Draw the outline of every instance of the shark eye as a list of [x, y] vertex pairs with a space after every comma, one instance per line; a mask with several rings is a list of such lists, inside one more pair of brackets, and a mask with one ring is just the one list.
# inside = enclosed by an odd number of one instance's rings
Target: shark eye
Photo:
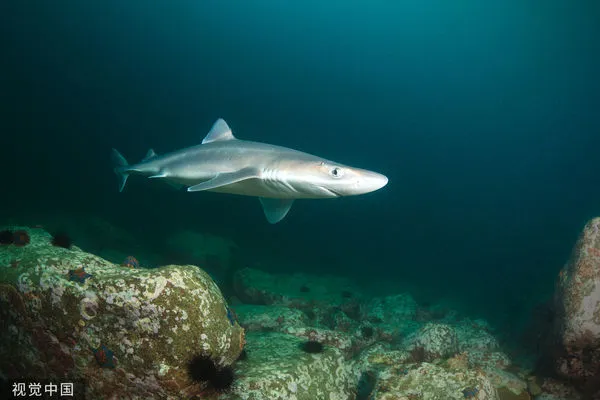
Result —
[[330, 170], [330, 175], [335, 178], [339, 178], [343, 176], [343, 171], [342, 169], [338, 167], [335, 167]]

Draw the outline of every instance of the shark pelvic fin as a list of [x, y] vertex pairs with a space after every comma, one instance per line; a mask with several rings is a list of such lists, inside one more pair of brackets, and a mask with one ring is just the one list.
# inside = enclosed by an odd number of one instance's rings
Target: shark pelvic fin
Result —
[[157, 157], [157, 155], [153, 149], [149, 149], [145, 156], [142, 160], [142, 162], [148, 161], [149, 160], [155, 157]]
[[186, 190], [189, 192], [202, 191], [214, 189], [220, 187], [225, 186], [239, 182], [245, 180], [259, 177], [258, 171], [254, 168], [244, 168], [240, 170], [228, 173], [221, 173], [217, 175], [213, 178], [209, 180], [196, 185], [191, 186]]
[[201, 143], [204, 144], [213, 142], [220, 141], [234, 140], [235, 138], [230, 128], [227, 124], [223, 119], [219, 118], [213, 125], [210, 131], [205, 137]]
[[284, 199], [268, 198], [260, 197], [259, 199], [263, 208], [264, 213], [269, 223], [274, 224], [282, 220], [287, 214], [293, 205], [294, 199]]

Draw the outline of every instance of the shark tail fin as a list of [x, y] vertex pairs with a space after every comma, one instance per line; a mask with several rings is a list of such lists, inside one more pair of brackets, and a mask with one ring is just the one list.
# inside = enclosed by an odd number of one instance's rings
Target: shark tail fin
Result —
[[119, 192], [122, 192], [124, 188], [128, 178], [129, 174], [126, 170], [129, 165], [127, 161], [124, 157], [120, 152], [113, 148], [111, 153], [111, 157], [114, 167], [114, 171], [119, 179]]

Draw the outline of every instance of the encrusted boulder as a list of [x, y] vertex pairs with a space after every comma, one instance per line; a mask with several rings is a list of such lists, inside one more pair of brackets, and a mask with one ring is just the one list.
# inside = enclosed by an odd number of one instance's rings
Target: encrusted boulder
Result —
[[496, 351], [499, 347], [498, 340], [492, 334], [489, 326], [486, 321], [480, 320], [471, 320], [466, 318], [461, 320], [454, 325], [458, 338], [460, 351], [470, 350], [471, 351], [478, 350], [488, 352]]
[[277, 331], [281, 332], [291, 328], [300, 327], [304, 327], [308, 325], [308, 318], [301, 310], [280, 306], [244, 305], [240, 305], [235, 308], [240, 325], [248, 331]]
[[471, 367], [477, 367], [485, 369], [494, 368], [502, 369], [506, 369], [511, 366], [512, 363], [508, 355], [503, 352], [498, 351], [494, 352], [484, 351], [475, 349], [467, 351], [463, 354], [467, 354], [467, 358]]
[[416, 302], [411, 295], [405, 293], [396, 295], [383, 297], [378, 297], [371, 300], [364, 309], [364, 313], [363, 318], [374, 323], [384, 323], [400, 325], [405, 321], [415, 319], [418, 307]]
[[274, 332], [268, 333], [248, 332], [247, 359], [236, 364], [236, 373], [238, 377], [232, 389], [219, 397], [219, 400], [240, 400], [244, 399], [259, 400], [313, 400], [317, 399], [340, 400], [349, 400], [354, 399], [358, 380], [353, 364], [345, 360], [338, 348], [325, 346], [323, 353], [313, 354], [306, 353], [301, 350], [302, 339], [290, 335]]
[[404, 364], [409, 364], [413, 361], [409, 352], [404, 350], [393, 350], [390, 345], [386, 343], [384, 344], [379, 343], [363, 351], [358, 358], [358, 363], [363, 370], [378, 370], [387, 367]]
[[357, 349], [354, 346], [352, 338], [349, 334], [343, 332], [312, 327], [290, 327], [285, 330], [286, 333], [306, 340], [318, 342], [328, 346], [334, 347], [343, 352], [344, 356], [349, 357], [353, 356]]
[[368, 303], [361, 307], [361, 321], [367, 321], [377, 328], [380, 340], [392, 343], [399, 343], [405, 338], [414, 334], [422, 327], [423, 322], [416, 320], [418, 307], [417, 303], [409, 293], [401, 293], [403, 294], [372, 298]]
[[456, 371], [448, 370], [442, 367], [427, 363], [409, 366], [399, 365], [393, 366], [384, 370], [378, 374], [378, 378], [371, 396], [375, 400], [410, 400], [414, 399], [433, 400], [443, 399], [448, 400], [462, 400], [466, 399], [487, 400], [499, 400], [497, 392], [493, 385], [483, 372], [474, 370]]
[[186, 370], [187, 363], [192, 356], [199, 353], [208, 354], [222, 365], [233, 364], [244, 347], [244, 331], [233, 317], [219, 289], [205, 272], [194, 266], [168, 266], [149, 270], [125, 268], [85, 252], [74, 246], [69, 249], [51, 246], [51, 235], [40, 229], [24, 228], [32, 240], [27, 246], [0, 245], [0, 319], [5, 329], [0, 330], [0, 372], [11, 380], [27, 376], [42, 379], [67, 379], [77, 382], [86, 382], [87, 398], [185, 398], [204, 389], [203, 385], [189, 381]]
[[455, 355], [458, 351], [458, 340], [456, 332], [452, 326], [438, 323], [428, 323], [421, 328], [412, 340], [412, 344], [408, 346], [416, 352], [418, 348], [422, 352], [424, 361], [433, 361], [437, 359], [446, 359]]
[[560, 273], [556, 283], [555, 303], [557, 312], [555, 328], [555, 335], [562, 348], [555, 352], [555, 370], [560, 376], [585, 383], [592, 378], [600, 376], [600, 218], [595, 218], [586, 224], [573, 250], [571, 257]]
[[415, 351], [399, 350], [393, 350], [389, 344], [377, 344], [362, 352], [357, 360], [357, 368], [365, 374], [375, 376], [375, 385], [369, 392], [370, 397], [364, 397], [371, 399], [403, 400], [420, 399], [456, 399], [460, 398], [475, 399], [496, 399], [496, 389], [508, 395], [499, 399], [530, 399], [526, 392], [526, 383], [517, 377], [501, 370], [488, 371], [470, 365], [467, 353], [460, 353], [444, 361], [436, 360], [434, 364], [427, 363], [420, 359], [415, 359]]
[[[579, 400], [586, 399], [586, 397], [584, 397], [570, 386], [567, 385], [563, 382], [547, 378], [549, 379], [543, 379], [539, 384], [539, 389], [541, 393], [535, 397], [535, 400]], [[587, 399], [590, 399], [589, 395]]]
[[360, 290], [350, 281], [344, 278], [303, 274], [273, 274], [250, 268], [243, 268], [234, 274], [234, 288], [237, 296], [245, 303], [267, 305], [277, 305], [300, 309], [307, 314], [313, 325], [326, 326], [331, 329], [337, 328], [339, 320], [336, 316], [337, 311], [341, 311], [352, 320], [356, 321], [360, 320], [359, 306], [362, 298]]
[[470, 368], [496, 369], [506, 369], [511, 365], [511, 361], [508, 355], [501, 351], [501, 348], [497, 339], [491, 332], [491, 328], [487, 322], [483, 320], [473, 320], [465, 318], [455, 323], [454, 328], [458, 336], [459, 351], [466, 355]]
[[510, 372], [501, 369], [493, 368], [488, 368], [484, 370], [485, 374], [497, 390], [501, 398], [512, 398], [528, 400], [530, 397], [528, 389], [528, 385], [526, 380]]

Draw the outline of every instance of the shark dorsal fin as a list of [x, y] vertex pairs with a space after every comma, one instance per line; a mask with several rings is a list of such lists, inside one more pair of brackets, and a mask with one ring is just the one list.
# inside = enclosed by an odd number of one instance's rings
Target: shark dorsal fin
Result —
[[230, 128], [227, 124], [223, 119], [219, 118], [213, 125], [210, 131], [205, 137], [201, 143], [204, 144], [213, 142], [220, 141], [234, 140], [235, 138]]
[[143, 162], [147, 161], [157, 156], [157, 155], [153, 149], [149, 149], [142, 161]]

